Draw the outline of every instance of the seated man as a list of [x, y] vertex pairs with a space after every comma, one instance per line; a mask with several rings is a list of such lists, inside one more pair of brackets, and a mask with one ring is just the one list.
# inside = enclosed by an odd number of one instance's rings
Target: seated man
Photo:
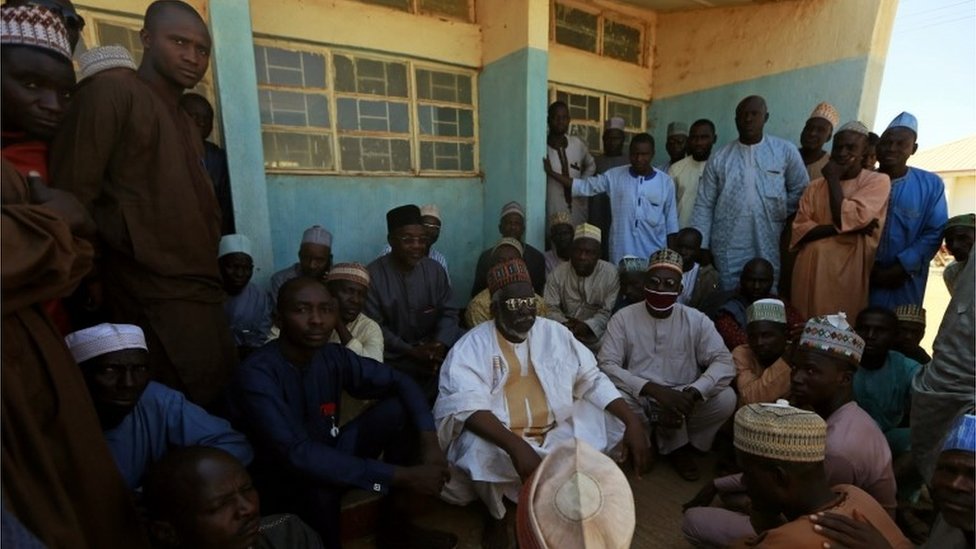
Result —
[[[525, 224], [525, 210], [518, 202], [512, 201], [502, 207], [498, 229], [501, 236], [513, 238], [523, 243], [523, 259], [528, 267], [532, 280], [532, 284], [536, 294], [543, 294], [546, 277], [546, 260], [543, 254], [532, 246], [524, 242]], [[490, 259], [492, 247], [483, 251], [479, 257], [475, 273], [475, 278], [472, 289], [471, 296], [475, 296], [487, 287], [486, 278], [487, 272], [492, 265]]]
[[321, 549], [322, 543], [318, 535], [295, 515], [281, 515], [261, 516], [259, 495], [247, 471], [241, 463], [231, 455], [219, 449], [200, 446], [192, 446], [173, 450], [153, 466], [147, 475], [144, 491], [148, 517], [148, 528], [154, 541], [161, 547], [204, 549], [236, 547], [259, 549]]
[[628, 403], [646, 425], [656, 425], [657, 447], [660, 453], [667, 456], [681, 477], [690, 481], [698, 478], [698, 469], [692, 457], [692, 448], [708, 452], [719, 429], [735, 410], [736, 395], [729, 385], [734, 375], [732, 358], [710, 320], [700, 311], [676, 303], [681, 292], [682, 258], [677, 252], [666, 248], [651, 255], [645, 281], [645, 302], [623, 308], [611, 318], [599, 354], [600, 368], [614, 381]]
[[646, 258], [640, 258], [628, 255], [623, 257], [618, 264], [619, 287], [618, 298], [613, 310], [614, 313], [626, 306], [644, 301], [644, 277], [646, 273], [648, 262]]
[[[869, 415], [853, 401], [853, 380], [865, 343], [850, 327], [841, 314], [811, 319], [805, 326], [793, 356], [791, 386], [791, 397], [797, 406], [815, 411], [827, 423], [825, 469], [829, 485], [852, 484], [868, 493], [892, 515], [896, 509], [895, 482], [890, 451], [883, 435]], [[742, 475], [731, 475], [716, 479], [704, 487], [694, 499], [686, 504], [682, 530], [687, 540], [697, 546], [726, 546], [738, 539], [757, 534], [754, 524], [768, 524], [781, 510], [752, 506], [752, 516], [724, 509], [708, 506], [717, 494], [725, 495], [744, 492]]]
[[769, 512], [768, 521], [753, 523], [760, 535], [750, 535], [734, 544], [735, 548], [761, 547], [771, 549], [821, 549], [829, 546], [825, 537], [812, 526], [808, 517], [815, 513], [824, 513], [830, 516], [862, 517], [878, 527], [884, 539], [894, 547], [908, 549], [912, 547], [888, 514], [868, 493], [853, 485], [833, 482], [825, 471], [827, 425], [818, 414], [794, 408], [784, 402], [775, 404], [749, 404], [735, 415], [734, 442], [736, 453], [754, 509]]
[[224, 289], [229, 298], [224, 302], [224, 312], [227, 318], [229, 327], [237, 345], [239, 355], [243, 359], [252, 351], [261, 346], [269, 339], [272, 326], [271, 297], [251, 282], [254, 267], [249, 239], [245, 235], [231, 234], [221, 237], [218, 255], [218, 263]]
[[339, 309], [335, 330], [329, 339], [329, 343], [338, 343], [361, 356], [382, 362], [384, 357], [384, 344], [382, 331], [377, 323], [362, 313], [370, 285], [369, 274], [365, 267], [358, 263], [341, 263], [334, 266], [327, 276], [327, 285], [330, 292], [336, 299]]
[[[438, 494], [448, 477], [447, 465], [438, 443], [427, 401], [416, 383], [401, 372], [359, 355], [340, 345], [327, 343], [337, 321], [338, 305], [324, 284], [317, 279], [303, 277], [286, 282], [282, 287], [276, 313], [282, 336], [253, 353], [239, 367], [230, 388], [232, 416], [255, 443], [256, 459], [252, 469], [257, 484], [273, 511], [295, 512], [321, 535], [327, 547], [339, 548], [340, 497], [353, 487], [382, 494], [403, 489], [430, 496]], [[383, 535], [406, 537], [410, 547], [452, 547], [456, 540], [406, 525], [403, 510], [395, 512], [387, 505]], [[341, 395], [344, 390], [357, 399], [376, 399], [380, 401], [341, 428]], [[422, 456], [420, 464], [412, 464], [414, 455]]]
[[[491, 308], [491, 294], [488, 288], [485, 288], [470, 301], [464, 313], [464, 323], [466, 328], [471, 329], [481, 323], [494, 318]], [[502, 237], [496, 244], [492, 251], [491, 258], [492, 266], [508, 261], [522, 258], [523, 244], [516, 239], [508, 237]], [[548, 310], [542, 297], [536, 294], [537, 306], [537, 315], [546, 316]]]
[[273, 274], [270, 281], [270, 294], [273, 308], [274, 307], [281, 287], [288, 280], [302, 276], [324, 279], [331, 267], [332, 259], [332, 244], [333, 238], [331, 233], [319, 225], [315, 225], [304, 231], [298, 254], [299, 262]]
[[570, 215], [568, 211], [561, 211], [551, 215], [549, 221], [549, 234], [551, 249], [545, 252], [544, 256], [545, 260], [546, 274], [547, 278], [554, 269], [560, 265], [569, 261], [574, 234], [574, 229], [570, 220]]
[[976, 239], [976, 214], [971, 213], [952, 217], [946, 223], [943, 233], [944, 245], [954, 257], [955, 261], [944, 269], [943, 276], [944, 281], [951, 295], [954, 291], [956, 280], [968, 261]]
[[895, 350], [923, 365], [932, 361], [931, 357], [920, 345], [925, 333], [926, 321], [926, 310], [918, 305], [901, 305], [895, 308], [895, 313], [898, 319], [898, 336], [894, 345]]
[[[442, 221], [439, 207], [435, 204], [420, 205], [421, 216], [421, 220], [428, 237], [427, 251], [426, 255], [441, 265], [444, 269], [448, 276], [448, 280], [450, 283], [450, 275], [446, 257], [439, 251], [432, 246], [438, 241], [442, 225]], [[391, 245], [387, 244], [381, 251], [380, 256], [389, 254], [392, 250]]]
[[252, 449], [245, 436], [232, 429], [226, 420], [213, 416], [187, 400], [183, 394], [157, 382], [149, 381], [148, 347], [142, 330], [134, 325], [104, 323], [66, 335], [65, 342], [82, 372], [111, 453], [127, 485], [133, 490], [141, 486], [147, 468], [174, 447], [200, 445], [217, 447], [229, 452], [245, 464], [250, 463], [253, 457]]
[[457, 310], [451, 304], [451, 291], [446, 272], [438, 263], [426, 256], [427, 234], [422, 222], [419, 208], [414, 205], [403, 205], [387, 212], [388, 241], [392, 249], [390, 254], [378, 258], [367, 266], [371, 281], [364, 312], [381, 326], [384, 338], [384, 362], [413, 378], [432, 401], [436, 392], [438, 371], [447, 351], [461, 334]]
[[717, 270], [711, 265], [702, 265], [697, 261], [701, 253], [702, 236], [699, 230], [692, 227], [688, 227], [678, 231], [675, 236], [673, 249], [681, 255], [683, 263], [682, 285], [684, 289], [679, 297], [678, 303], [701, 310], [707, 299], [714, 293], [719, 291], [720, 276]]
[[547, 317], [565, 325], [577, 339], [592, 350], [598, 350], [600, 341], [617, 299], [619, 288], [619, 277], [613, 265], [599, 258], [601, 251], [601, 231], [596, 227], [585, 223], [576, 227], [571, 253], [571, 260], [554, 269], [546, 281], [544, 297], [549, 311]]
[[[517, 502], [519, 487], [534, 473], [542, 458], [561, 443], [576, 437], [605, 453], [611, 451], [621, 439], [620, 425], [623, 421], [623, 444], [639, 475], [648, 456], [647, 437], [640, 421], [629, 409], [611, 382], [598, 370], [594, 356], [559, 323], [536, 316], [535, 301], [527, 267], [519, 258], [493, 266], [487, 275], [495, 321], [482, 323], [461, 338], [448, 356], [441, 373], [439, 397], [434, 408], [440, 441], [452, 466], [451, 478], [441, 495], [448, 502], [463, 505], [480, 498], [491, 513], [485, 531], [484, 547], [513, 547], [509, 528], [513, 513], [507, 513], [506, 502]], [[605, 410], [621, 421], [608, 417]]]
[[790, 388], [791, 369], [785, 355], [787, 344], [787, 332], [785, 307], [782, 301], [774, 299], [761, 299], [756, 301], [747, 308], [747, 330], [748, 344], [737, 347], [731, 352], [736, 369], [735, 387], [739, 397], [739, 406], [753, 403], [772, 402], [788, 397]]

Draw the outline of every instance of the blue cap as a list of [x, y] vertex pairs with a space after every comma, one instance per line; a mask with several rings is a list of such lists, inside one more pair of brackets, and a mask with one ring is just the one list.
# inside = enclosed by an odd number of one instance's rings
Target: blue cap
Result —
[[950, 430], [948, 435], [943, 444], [942, 451], [957, 450], [976, 453], [976, 415], [966, 414], [957, 419]]
[[902, 112], [893, 119], [886, 129], [890, 129], [898, 127], [908, 128], [918, 135], [918, 122], [915, 116], [907, 112]]

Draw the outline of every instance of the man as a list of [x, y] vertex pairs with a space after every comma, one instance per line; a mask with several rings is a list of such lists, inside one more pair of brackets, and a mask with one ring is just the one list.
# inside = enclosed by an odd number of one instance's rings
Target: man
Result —
[[95, 46], [78, 56], [78, 75], [79, 85], [82, 85], [97, 75], [106, 72], [138, 71], [138, 68], [130, 53], [125, 47], [118, 45]]
[[[286, 282], [281, 290], [276, 313], [282, 336], [252, 354], [237, 370], [230, 389], [232, 414], [255, 444], [256, 458], [252, 467], [260, 489], [275, 510], [295, 512], [321, 535], [327, 547], [339, 548], [340, 496], [351, 487], [382, 494], [402, 490], [433, 496], [438, 493], [449, 475], [443, 453], [439, 448], [428, 404], [420, 388], [402, 372], [358, 355], [339, 345], [327, 343], [337, 321], [338, 305], [321, 280], [303, 277]], [[386, 510], [384, 535], [399, 536], [408, 547], [451, 547], [446, 536], [439, 536], [406, 525], [402, 514]], [[376, 399], [380, 401], [341, 428], [341, 397], [343, 390], [358, 399]], [[421, 456], [420, 465], [413, 460], [414, 452]]]
[[[737, 291], [720, 294], [715, 294], [715, 302], [722, 302], [712, 316], [717, 330], [730, 350], [747, 343], [746, 328], [746, 310], [749, 305], [760, 299], [773, 298], [772, 289], [774, 273], [773, 266], [763, 258], [755, 258], [744, 265]], [[804, 321], [797, 311], [786, 304], [788, 330], [791, 334], [798, 331]], [[705, 310], [710, 311], [712, 307], [706, 306]]]
[[557, 267], [549, 276], [545, 289], [545, 301], [549, 310], [548, 318], [561, 323], [582, 343], [592, 350], [599, 350], [599, 343], [616, 302], [619, 290], [619, 279], [614, 265], [599, 259], [601, 238], [600, 229], [585, 223], [576, 227], [570, 262]]
[[381, 326], [384, 339], [384, 362], [414, 379], [432, 400], [436, 392], [438, 371], [447, 351], [461, 334], [457, 310], [451, 303], [451, 291], [445, 270], [435, 261], [426, 256], [428, 236], [422, 222], [419, 208], [414, 205], [403, 205], [387, 212], [388, 240], [392, 250], [390, 254], [378, 258], [367, 266], [371, 281], [364, 312]]
[[[792, 368], [790, 394], [796, 406], [816, 412], [827, 424], [824, 470], [829, 485], [852, 484], [869, 494], [892, 516], [896, 507], [895, 482], [888, 445], [874, 421], [853, 400], [853, 378], [864, 347], [864, 342], [850, 327], [841, 314], [811, 319], [805, 326], [791, 361]], [[743, 486], [742, 474], [714, 479], [687, 505], [682, 528], [686, 538], [696, 545], [727, 546], [735, 540], [761, 532], [783, 510], [760, 505], [767, 502], [753, 502], [751, 516], [720, 508], [706, 507], [717, 494], [729, 494], [751, 489], [751, 485]]]
[[[2, 293], [2, 366], [0, 370], [0, 428], [3, 432], [0, 461], [3, 489], [3, 508], [48, 547], [148, 547], [129, 494], [112, 461], [83, 379], [58, 330], [43, 309], [43, 303], [69, 295], [92, 268], [93, 249], [85, 239], [94, 234], [94, 223], [84, 208], [70, 193], [46, 188], [38, 174], [27, 181], [6, 158], [0, 159], [0, 233], [0, 289]], [[49, 51], [70, 68], [70, 47], [63, 21], [50, 11], [36, 6], [4, 7], [0, 9], [0, 49], [4, 56], [1, 71], [5, 73], [15, 65], [6, 59], [9, 47], [18, 42]], [[8, 91], [4, 77], [2, 118], [6, 131], [8, 116], [16, 114], [8, 108]]]
[[720, 276], [712, 265], [701, 265], [698, 261], [701, 251], [702, 236], [698, 230], [692, 227], [687, 227], [678, 231], [674, 238], [673, 247], [682, 257], [682, 285], [684, 289], [679, 297], [678, 303], [701, 310], [711, 295], [718, 291]]
[[918, 120], [912, 115], [904, 111], [894, 119], [882, 135], [877, 148], [880, 172], [890, 176], [891, 186], [887, 218], [883, 229], [871, 276], [870, 304], [892, 309], [901, 304], [922, 304], [928, 275], [929, 264], [941, 244], [942, 231], [947, 219], [947, 208], [943, 183], [937, 175], [917, 168], [907, 166], [907, 160], [917, 149]]
[[654, 153], [654, 140], [648, 133], [634, 135], [630, 144], [630, 166], [617, 167], [597, 176], [578, 179], [569, 178], [553, 171], [546, 160], [545, 167], [548, 174], [573, 192], [573, 196], [590, 196], [604, 192], [610, 197], [612, 216], [610, 239], [610, 261], [617, 264], [624, 255], [647, 257], [667, 245], [667, 235], [677, 231], [677, 215], [674, 184], [665, 173], [654, 169], [650, 163]]
[[657, 168], [664, 173], [669, 173], [670, 167], [686, 157], [687, 153], [687, 145], [689, 133], [687, 125], [680, 122], [670, 122], [667, 127], [665, 149], [669, 157], [668, 160], [662, 163]]
[[[535, 301], [526, 265], [518, 259], [492, 266], [489, 276], [494, 321], [482, 323], [467, 333], [451, 351], [441, 372], [439, 396], [434, 409], [440, 441], [453, 467], [450, 481], [441, 494], [448, 503], [465, 504], [480, 498], [489, 510], [483, 547], [513, 547], [508, 530], [514, 513], [508, 512], [518, 497], [518, 491], [538, 467], [542, 458], [563, 442], [576, 437], [605, 453], [621, 442], [620, 421], [624, 427], [622, 446], [639, 476], [648, 458], [647, 434], [611, 382], [598, 369], [593, 355], [557, 322], [536, 317]], [[616, 420], [606, 417], [608, 411]]]
[[[613, 117], [604, 122], [604, 130], [602, 136], [603, 154], [594, 158], [596, 167], [595, 174], [602, 174], [612, 168], [629, 165], [629, 159], [623, 149], [626, 139], [626, 121], [621, 117]], [[609, 234], [612, 222], [612, 217], [610, 201], [607, 193], [600, 193], [589, 198], [589, 223], [601, 229], [602, 233]], [[601, 259], [607, 259], [609, 255], [609, 241], [605, 239], [602, 245], [602, 252]]]
[[227, 421], [210, 415], [200, 407], [188, 402], [182, 394], [161, 384], [149, 380], [149, 355], [143, 330], [133, 325], [103, 323], [65, 336], [65, 342], [82, 372], [115, 463], [130, 489], [135, 490], [140, 487], [147, 468], [164, 456], [170, 448], [199, 445], [222, 448], [247, 465], [254, 458], [251, 446], [243, 435], [233, 430]]
[[735, 543], [734, 548], [762, 547], [772, 549], [819, 549], [832, 546], [821, 533], [811, 526], [808, 517], [813, 513], [821, 512], [831, 516], [864, 517], [878, 526], [885, 541], [900, 549], [910, 549], [911, 545], [882, 507], [860, 488], [846, 483], [835, 483], [825, 471], [826, 453], [829, 447], [828, 434], [829, 427], [817, 414], [791, 407], [785, 404], [751, 404], [741, 409], [735, 416], [735, 443], [737, 460], [741, 467], [754, 508], [771, 512], [774, 518], [765, 524], [756, 523], [759, 536], [750, 536]]
[[270, 293], [273, 307], [276, 303], [277, 297], [281, 287], [287, 281], [302, 276], [324, 280], [331, 268], [332, 260], [332, 248], [333, 236], [329, 231], [318, 225], [315, 225], [304, 230], [298, 253], [299, 262], [272, 275], [270, 282]]
[[943, 237], [946, 247], [956, 260], [944, 268], [943, 279], [951, 295], [954, 291], [957, 278], [969, 259], [971, 251], [976, 240], [976, 214], [971, 213], [952, 217], [948, 220], [943, 231]]
[[202, 446], [173, 449], [154, 466], [146, 478], [144, 497], [147, 505], [148, 527], [155, 541], [164, 547], [212, 549], [227, 547], [244, 547], [256, 549], [322, 549], [322, 543], [318, 535], [295, 515], [281, 515], [261, 516], [259, 495], [246, 469], [234, 456], [220, 449]]
[[226, 152], [222, 148], [208, 140], [213, 130], [214, 116], [213, 108], [207, 99], [201, 95], [191, 92], [183, 94], [180, 98], [180, 107], [189, 114], [198, 130], [204, 147], [204, 164], [211, 180], [220, 210], [221, 218], [221, 235], [235, 233], [234, 213]]
[[[595, 163], [585, 143], [577, 136], [568, 134], [571, 121], [568, 106], [563, 101], [556, 101], [548, 106], [547, 159], [555, 172], [569, 178], [588, 177], [595, 173]], [[547, 217], [561, 211], [570, 211], [571, 222], [574, 226], [587, 221], [588, 205], [585, 197], [574, 197], [555, 179], [549, 174], [546, 187], [546, 213]]]
[[640, 258], [633, 256], [626, 256], [618, 263], [619, 285], [618, 300], [613, 309], [613, 313], [631, 304], [642, 302], [644, 299], [644, 278], [647, 270], [648, 260], [645, 258]]
[[701, 312], [676, 303], [681, 292], [682, 258], [677, 252], [665, 248], [651, 257], [645, 280], [646, 301], [623, 308], [611, 318], [599, 354], [600, 368], [614, 381], [628, 403], [646, 425], [656, 424], [657, 451], [666, 456], [684, 480], [697, 480], [699, 472], [692, 456], [692, 448], [705, 452], [709, 450], [719, 429], [734, 411], [736, 397], [729, 384], [734, 375], [732, 359], [710, 320]]
[[714, 123], [707, 119], [699, 119], [692, 124], [687, 141], [688, 156], [671, 165], [668, 170], [669, 175], [675, 183], [678, 214], [678, 225], [682, 228], [690, 226], [693, 210], [697, 195], [699, 185], [708, 159], [717, 140]]
[[[515, 239], [521, 242], [523, 246], [523, 259], [529, 269], [534, 290], [538, 294], [543, 294], [546, 277], [546, 261], [544, 255], [538, 250], [524, 241], [525, 225], [526, 221], [524, 208], [517, 201], [512, 201], [502, 207], [498, 229], [501, 236]], [[493, 247], [483, 251], [479, 257], [475, 272], [475, 277], [471, 293], [472, 298], [486, 288], [486, 275], [492, 264], [490, 259]]]
[[216, 259], [220, 233], [219, 207], [203, 163], [204, 150], [190, 117], [177, 106], [181, 94], [198, 83], [209, 67], [211, 39], [205, 23], [189, 4], [170, 0], [158, 0], [148, 7], [140, 36], [145, 52], [138, 72], [117, 71], [100, 75], [79, 89], [51, 150], [52, 183], [75, 194], [98, 222], [98, 240], [101, 251], [99, 273], [105, 287], [104, 304], [110, 321], [140, 325], [151, 344], [150, 361], [156, 379], [186, 394], [192, 401], [207, 405], [223, 387], [238, 359], [222, 308], [224, 296]]
[[895, 350], [923, 365], [928, 364], [932, 360], [930, 355], [920, 345], [925, 333], [926, 321], [926, 310], [918, 305], [901, 305], [895, 309], [895, 313], [898, 318], [898, 336], [894, 345]]
[[[470, 301], [464, 313], [464, 326], [469, 329], [494, 318], [491, 308], [491, 293], [487, 287]], [[514, 238], [503, 237], [496, 243], [491, 255], [492, 266], [509, 261], [522, 258], [523, 244]], [[537, 302], [537, 315], [545, 317], [548, 313], [548, 308], [542, 296], [535, 294]]]
[[748, 341], [747, 345], [740, 345], [731, 351], [736, 370], [735, 388], [739, 397], [738, 402], [739, 406], [756, 403], [773, 402], [788, 397], [790, 389], [791, 369], [786, 357], [787, 339], [786, 308], [782, 301], [775, 299], [761, 299], [752, 303], [746, 310], [747, 322], [746, 330]]
[[[450, 274], [446, 257], [439, 251], [432, 246], [438, 241], [442, 225], [442, 219], [439, 207], [435, 204], [420, 205], [421, 219], [428, 236], [428, 243], [427, 256], [434, 260], [442, 266], [448, 275], [448, 281], [450, 281]], [[390, 253], [391, 247], [388, 243], [383, 249], [380, 254], [382, 256]]]
[[229, 234], [221, 238], [218, 254], [218, 262], [224, 290], [228, 296], [223, 306], [226, 318], [241, 358], [263, 345], [270, 337], [272, 325], [272, 308], [270, 296], [251, 282], [254, 267], [250, 241], [245, 235]]
[[787, 141], [764, 133], [764, 126], [769, 116], [764, 98], [750, 95], [741, 101], [736, 108], [735, 120], [739, 138], [723, 147], [710, 158], [703, 173], [692, 216], [692, 225], [702, 232], [704, 246], [710, 249], [717, 269], [722, 276], [722, 289], [733, 289], [746, 262], [756, 257], [762, 257], [774, 266], [774, 282], [779, 278], [780, 259], [779, 244], [784, 222], [795, 212], [800, 198], [809, 181], [802, 159], [796, 147]]
[[871, 272], [886, 217], [890, 182], [885, 174], [863, 169], [861, 162], [868, 129], [857, 120], [843, 125], [835, 135], [830, 159], [822, 168], [823, 177], [813, 181], [804, 192], [792, 228], [791, 250], [798, 251], [794, 265], [791, 302], [806, 318], [840, 310], [854, 318], [867, 305]]
[[358, 263], [339, 263], [332, 268], [327, 277], [327, 284], [330, 294], [335, 297], [339, 310], [335, 329], [328, 342], [341, 344], [358, 355], [380, 362], [384, 361], [384, 343], [382, 330], [376, 322], [364, 314], [363, 310], [370, 287], [370, 277], [366, 267]]
[[814, 109], [805, 124], [800, 136], [800, 146], [799, 151], [806, 168], [809, 180], [813, 181], [823, 177], [822, 170], [831, 158], [830, 154], [824, 150], [825, 144], [831, 140], [834, 131], [837, 127], [840, 119], [837, 110], [827, 102], [821, 102]]
[[544, 253], [545, 261], [546, 276], [547, 280], [553, 270], [560, 265], [569, 261], [570, 257], [574, 234], [574, 229], [570, 221], [570, 215], [566, 212], [559, 212], [550, 216], [549, 223], [549, 231], [551, 248]]

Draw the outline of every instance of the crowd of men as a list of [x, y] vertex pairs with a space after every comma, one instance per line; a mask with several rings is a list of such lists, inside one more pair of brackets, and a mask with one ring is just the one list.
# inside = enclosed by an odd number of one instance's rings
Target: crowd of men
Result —
[[[906, 165], [917, 146], [919, 122], [903, 112], [877, 136], [858, 120], [845, 123], [827, 102], [816, 106], [800, 135], [800, 147], [763, 131], [769, 115], [763, 97], [748, 96], [735, 107], [736, 138], [718, 149], [713, 121], [669, 124], [666, 166], [654, 167], [655, 140], [644, 132], [626, 139], [622, 118], [606, 121], [603, 155], [595, 158], [571, 131], [569, 109], [561, 101], [549, 105], [547, 151], [538, 179], [546, 184], [548, 244], [545, 253], [524, 242], [526, 210], [512, 201], [499, 212], [499, 239], [479, 256], [469, 303], [459, 308], [445, 254], [434, 248], [443, 222], [437, 205], [401, 205], [386, 212], [387, 244], [369, 264], [333, 261], [333, 232], [317, 224], [300, 235], [298, 262], [275, 273], [266, 289], [253, 281], [253, 249], [245, 231], [235, 232], [225, 157], [208, 140], [214, 111], [202, 96], [190, 94], [209, 66], [210, 35], [199, 13], [179, 0], [156, 0], [145, 13], [140, 65], [117, 45], [82, 54], [77, 82], [71, 56], [84, 22], [68, 0], [9, 0], [0, 10], [2, 25], [2, 536], [12, 547], [340, 547], [342, 497], [352, 489], [382, 494], [376, 537], [378, 547], [451, 548], [457, 535], [413, 523], [432, 498], [485, 509], [484, 547], [626, 547], [641, 516], [624, 472], [639, 478], [662, 456], [685, 481], [701, 480], [703, 455], [717, 454], [720, 472], [679, 513], [688, 542], [702, 547], [911, 547], [910, 539], [937, 548], [973, 547], [976, 452], [974, 313], [976, 214], [948, 218], [943, 184], [937, 175]], [[923, 300], [930, 262], [943, 243], [956, 260], [944, 274], [952, 298], [930, 355], [919, 346], [926, 326]], [[918, 516], [919, 500], [934, 502], [937, 514]]]

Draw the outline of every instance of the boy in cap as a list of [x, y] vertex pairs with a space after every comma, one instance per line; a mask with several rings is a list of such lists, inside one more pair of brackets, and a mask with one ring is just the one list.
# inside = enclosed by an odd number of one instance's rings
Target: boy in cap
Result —
[[898, 320], [898, 336], [894, 346], [895, 350], [923, 365], [927, 364], [932, 360], [930, 355], [920, 345], [925, 333], [926, 323], [926, 310], [919, 305], [900, 305], [894, 310]]
[[785, 306], [781, 300], [768, 298], [755, 301], [746, 310], [747, 323], [746, 328], [748, 343], [732, 349], [732, 356], [736, 369], [735, 387], [739, 397], [738, 402], [740, 407], [747, 404], [769, 402], [788, 397], [790, 388], [791, 369], [786, 356], [788, 332]]
[[619, 286], [618, 299], [613, 309], [613, 313], [629, 305], [640, 302], [644, 300], [644, 277], [647, 270], [648, 262], [646, 258], [641, 258], [634, 256], [624, 256], [620, 261], [618, 265]]
[[[536, 294], [543, 294], [546, 277], [546, 259], [543, 253], [524, 241], [525, 225], [526, 221], [524, 207], [514, 200], [502, 206], [498, 228], [501, 236], [515, 239], [521, 242], [523, 247], [522, 258], [528, 268]], [[474, 281], [471, 293], [471, 298], [475, 296], [487, 287], [486, 280], [487, 271], [493, 264], [490, 257], [495, 247], [490, 247], [482, 252], [477, 262]]]
[[264, 344], [270, 336], [272, 325], [272, 305], [269, 295], [251, 282], [254, 267], [250, 241], [245, 235], [231, 234], [221, 238], [218, 256], [218, 262], [224, 289], [228, 297], [224, 304], [224, 311], [241, 359], [245, 358], [250, 352]]
[[[491, 306], [491, 291], [486, 287], [470, 301], [464, 312], [464, 324], [466, 328], [471, 329], [481, 323], [494, 318]], [[503, 262], [522, 258], [523, 244], [514, 238], [502, 237], [496, 244], [492, 252], [491, 257], [493, 266]], [[537, 302], [537, 315], [545, 317], [548, 312], [548, 308], [542, 296], [535, 294]]]
[[270, 292], [272, 307], [276, 305], [280, 289], [286, 281], [302, 276], [311, 277], [324, 280], [331, 267], [333, 236], [329, 231], [318, 225], [314, 225], [303, 232], [298, 254], [299, 261], [288, 267], [275, 273], [270, 280]]
[[544, 253], [545, 261], [546, 275], [547, 279], [551, 272], [560, 265], [569, 261], [574, 237], [574, 229], [570, 221], [570, 217], [568, 212], [558, 212], [549, 217], [549, 233], [551, 248]]
[[361, 356], [382, 362], [384, 358], [384, 347], [383, 334], [379, 325], [363, 313], [370, 285], [370, 277], [366, 267], [358, 263], [341, 263], [334, 266], [327, 276], [327, 285], [331, 294], [335, 297], [339, 308], [338, 320], [335, 329], [330, 338], [330, 343], [339, 343]]
[[943, 237], [946, 247], [956, 260], [945, 268], [943, 274], [944, 281], [951, 295], [955, 288], [956, 280], [968, 261], [976, 239], [976, 214], [970, 213], [952, 217], [946, 223], [943, 233]]
[[821, 102], [814, 108], [805, 124], [800, 136], [800, 153], [807, 170], [810, 182], [822, 177], [822, 169], [830, 159], [830, 154], [824, 150], [824, 145], [831, 140], [833, 133], [837, 128], [840, 120], [838, 111], [830, 104], [826, 102]]

